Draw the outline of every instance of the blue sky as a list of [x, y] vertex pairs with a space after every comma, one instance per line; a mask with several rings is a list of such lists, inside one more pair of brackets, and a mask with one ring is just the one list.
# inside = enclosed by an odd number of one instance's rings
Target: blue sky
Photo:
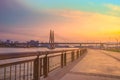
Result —
[[[81, 33], [81, 35], [79, 31], [72, 32], [72, 30], [66, 31], [70, 26], [74, 25], [72, 26], [76, 25], [75, 30], [78, 30], [78, 28], [85, 30], [84, 28], [88, 26], [88, 28], [93, 27], [93, 29], [96, 29], [96, 32], [102, 31], [97, 29], [102, 29], [110, 25], [106, 25], [108, 24], [114, 25], [117, 27], [119, 26], [119, 21], [118, 17], [120, 17], [120, 0], [1, 0], [0, 5], [0, 37], [3, 37], [0, 39], [13, 39], [18, 40], [22, 40], [22, 38], [18, 38], [16, 39], [15, 37], [15, 33], [17, 36], [17, 34], [21, 37], [23, 36], [28, 38], [24, 39], [24, 40], [33, 39], [38, 39], [37, 36], [45, 36], [49, 33], [49, 29], [54, 29], [58, 32], [62, 31], [64, 29], [66, 35], [69, 34], [75, 35], [75, 34], [83, 36], [88, 36], [87, 34]], [[105, 27], [101, 28], [99, 25], [95, 25], [94, 22], [90, 22], [91, 20], [94, 21], [94, 19], [97, 21], [96, 24], [100, 24], [104, 26]], [[99, 21], [103, 19], [99, 19], [99, 16], [102, 16], [104, 20], [107, 19], [105, 23], [101, 21]], [[80, 16], [82, 15], [91, 15], [89, 16]], [[36, 37], [36, 32], [41, 35], [37, 35]], [[32, 31], [30, 30], [35, 30], [31, 32], [33, 33], [28, 33]], [[43, 40], [47, 40], [47, 36], [46, 38], [44, 37], [45, 39]], [[72, 19], [75, 17], [77, 19]], [[73, 27], [70, 28], [73, 29]], [[120, 29], [116, 28], [117, 29], [119, 30]], [[78, 19], [78, 23], [77, 21]]]

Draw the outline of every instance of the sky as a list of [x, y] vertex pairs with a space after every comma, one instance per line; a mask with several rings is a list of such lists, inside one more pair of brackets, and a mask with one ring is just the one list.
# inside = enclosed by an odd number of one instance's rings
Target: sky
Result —
[[84, 42], [88, 41], [95, 42], [101, 41], [99, 42], [110, 41], [116, 41], [116, 39], [120, 40], [120, 0], [1, 0], [0, 3], [0, 40], [6, 40], [6, 39], [22, 41], [33, 40], [37, 40], [41, 41], [46, 42], [49, 40], [49, 35], [50, 29], [54, 30], [55, 36], [55, 41], [58, 42]]

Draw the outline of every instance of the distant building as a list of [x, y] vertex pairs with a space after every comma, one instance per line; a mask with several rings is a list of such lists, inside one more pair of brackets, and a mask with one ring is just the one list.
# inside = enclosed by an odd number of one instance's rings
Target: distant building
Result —
[[27, 47], [27, 43], [14, 43], [15, 45], [15, 47], [22, 48], [26, 48]]
[[5, 48], [6, 47], [10, 47], [11, 45], [11, 40], [6, 40], [4, 43]]
[[31, 40], [32, 41], [28, 41], [27, 44], [28, 47], [39, 47], [39, 41]]
[[31, 40], [27, 42], [22, 42], [22, 43], [18, 41], [13, 41], [9, 40], [3, 41], [0, 40], [0, 47], [19, 47], [23, 48], [24, 46], [24, 48], [29, 47], [39, 47], [39, 41]]
[[3, 42], [0, 40], [0, 47], [4, 46], [3, 45]]

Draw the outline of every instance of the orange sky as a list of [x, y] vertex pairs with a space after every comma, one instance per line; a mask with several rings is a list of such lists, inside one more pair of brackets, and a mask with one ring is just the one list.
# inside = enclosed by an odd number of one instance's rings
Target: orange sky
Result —
[[55, 40], [56, 42], [60, 41], [77, 42], [83, 41], [81, 42], [92, 41], [102, 41], [100, 42], [107, 41], [115, 41], [116, 39], [120, 39], [120, 1], [118, 0], [113, 1], [111, 0], [98, 1], [96, 0], [89, 2], [89, 0], [82, 1], [77, 1], [77, 0], [69, 2], [68, 0], [62, 2], [60, 1], [55, 0], [55, 2], [53, 3], [41, 0], [42, 1], [25, 0], [21, 0], [15, 1], [17, 0], [12, 0], [12, 3], [8, 2], [7, 2], [3, 0], [0, 6], [0, 10], [4, 13], [0, 13], [0, 17], [4, 17], [0, 19], [0, 35], [1, 39], [5, 40], [7, 39], [23, 41], [31, 40], [48, 41], [49, 37], [49, 33], [50, 29], [54, 30], [55, 34]]

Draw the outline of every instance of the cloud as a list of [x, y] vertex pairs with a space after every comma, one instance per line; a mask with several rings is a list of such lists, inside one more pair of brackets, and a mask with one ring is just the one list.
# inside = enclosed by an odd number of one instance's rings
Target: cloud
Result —
[[30, 16], [29, 12], [30, 14], [30, 11], [25, 9], [24, 7], [20, 6], [20, 4], [13, 0], [2, 0], [0, 3], [0, 13], [1, 11], [0, 16], [0, 24], [4, 25], [5, 23], [7, 26], [7, 23], [9, 27], [10, 24], [17, 23], [18, 23], [22, 21], [23, 19], [24, 21], [23, 17], [24, 18], [29, 14]]
[[120, 6], [115, 5], [111, 4], [105, 4], [105, 8], [106, 7], [111, 10], [108, 11], [108, 14], [115, 16], [116, 16], [120, 17]]
[[[19, 38], [19, 36], [23, 36], [30, 37], [29, 40], [31, 37], [31, 39], [35, 37], [38, 38], [42, 38], [40, 39], [45, 38], [46, 40], [46, 32], [48, 32], [44, 30], [49, 29], [48, 25], [49, 27], [53, 26], [55, 25], [53, 24], [63, 23], [61, 22], [66, 22], [67, 18], [56, 14], [54, 12], [48, 11], [44, 11], [42, 10], [36, 11], [23, 5], [15, 0], [1, 0], [0, 3], [0, 35], [1, 33], [0, 37], [4, 39], [8, 37], [11, 37], [12, 39]], [[14, 37], [12, 35], [19, 35]], [[53, 25], [51, 25], [52, 23]], [[57, 27], [56, 25], [55, 27]], [[7, 37], [4, 37], [5, 36]]]
[[106, 5], [106, 6], [114, 11], [120, 11], [120, 6], [109, 4]]
[[91, 16], [89, 13], [91, 12], [86, 12], [88, 13], [77, 10], [65, 9], [63, 10], [52, 10], [52, 12], [55, 12], [53, 13], [59, 16], [65, 17], [69, 19], [75, 18], [76, 20], [76, 18], [85, 17]]
[[36, 11], [31, 8], [29, 8], [24, 5], [23, 5], [20, 3], [14, 0], [2, 0], [0, 3], [0, 25], [7, 26], [7, 27], [21, 25], [25, 25], [25, 24], [29, 25], [38, 23], [42, 25], [42, 24], [54, 22], [54, 23], [59, 22], [65, 21], [65, 18], [60, 16], [58, 16], [52, 13], [47, 12], [42, 10], [38, 11]]
[[[22, 41], [24, 40], [25, 42], [26, 40], [32, 40], [33, 38], [34, 40], [39, 40], [40, 39], [40, 40], [44, 40], [44, 39], [46, 40], [46, 38], [48, 38], [48, 35], [45, 35], [46, 34], [40, 31], [38, 28], [35, 31], [34, 28], [33, 29], [28, 29], [28, 28], [10, 28], [8, 29], [8, 28], [4, 28], [3, 27], [0, 29], [0, 37], [1, 37], [0, 39], [22, 40]], [[38, 31], [37, 31], [38, 30]], [[44, 35], [43, 35], [44, 34]], [[40, 39], [41, 38], [41, 39]]]
[[[60, 10], [53, 10], [49, 9], [48, 12], [46, 9], [45, 11], [41, 10], [37, 11], [30, 8], [23, 6], [25, 5], [20, 4], [14, 0], [2, 0], [2, 2], [0, 4], [0, 35], [1, 33], [0, 37], [4, 39], [8, 37], [8, 38], [12, 39], [16, 39], [16, 38], [21, 40], [24, 39], [37, 39], [39, 38], [40, 40], [44, 38], [46, 40], [48, 39], [49, 33], [49, 29], [54, 29], [55, 31], [64, 37], [74, 41], [74, 39], [78, 40], [92, 40], [92, 39], [96, 40], [96, 38], [100, 39], [111, 35], [107, 34], [108, 32], [120, 30], [119, 24], [120, 26], [120, 21], [119, 17], [115, 17], [119, 15], [119, 6], [116, 7], [118, 8], [112, 8], [116, 6], [114, 5], [105, 5], [109, 10], [109, 14], [115, 13], [114, 14], [114, 16], [103, 14], [96, 13], [92, 12], [85, 12], [77, 10], [62, 9]], [[51, 26], [55, 26], [53, 27], [51, 28]], [[11, 1], [13, 2], [10, 2]]]

